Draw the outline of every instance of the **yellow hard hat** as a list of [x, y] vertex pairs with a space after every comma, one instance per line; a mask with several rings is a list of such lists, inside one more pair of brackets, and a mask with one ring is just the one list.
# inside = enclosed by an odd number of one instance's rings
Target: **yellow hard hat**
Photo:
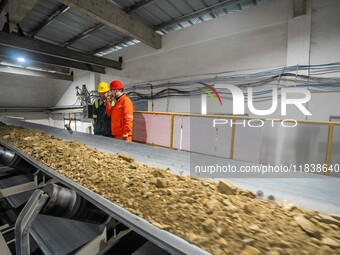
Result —
[[104, 93], [109, 91], [110, 89], [110, 88], [108, 84], [109, 83], [104, 82], [100, 82], [98, 85], [98, 93]]

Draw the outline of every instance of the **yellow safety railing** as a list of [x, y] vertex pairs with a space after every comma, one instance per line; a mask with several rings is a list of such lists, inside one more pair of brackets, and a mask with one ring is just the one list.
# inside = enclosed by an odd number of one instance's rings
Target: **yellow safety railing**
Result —
[[[232, 119], [233, 123], [237, 120], [253, 120], [254, 117], [241, 116], [217, 115], [209, 115], [193, 114], [185, 113], [163, 112], [153, 112], [139, 111], [135, 111], [135, 113], [147, 114], [160, 115], [171, 115], [170, 142], [170, 147], [153, 144], [152, 145], [173, 149], [174, 122], [175, 116], [195, 117], [210, 118], [215, 118]], [[340, 122], [315, 121], [301, 120], [284, 120], [287, 122], [295, 122], [303, 124], [323, 125], [327, 125], [328, 127], [327, 145], [325, 163], [327, 167], [327, 172], [326, 170], [325, 175], [329, 175], [328, 169], [329, 169], [331, 161], [332, 148], [333, 140], [334, 126], [340, 126]], [[236, 125], [232, 125], [231, 135], [230, 154], [230, 159], [233, 159], [234, 155], [235, 137], [235, 133]], [[256, 120], [269, 121], [279, 122], [283, 120], [278, 119], [263, 118], [256, 118]]]

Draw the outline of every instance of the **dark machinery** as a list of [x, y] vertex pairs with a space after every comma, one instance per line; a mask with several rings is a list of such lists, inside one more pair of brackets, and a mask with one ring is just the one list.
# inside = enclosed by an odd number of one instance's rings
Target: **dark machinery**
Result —
[[[78, 249], [77, 254], [96, 254], [100, 251], [104, 252], [116, 244], [123, 237], [131, 231], [123, 225], [113, 219], [107, 214], [72, 190], [63, 186], [59, 185], [53, 183], [54, 181], [21, 157], [15, 152], [0, 145], [0, 247], [1, 254], [8, 255], [16, 254], [19, 255], [28, 255], [34, 252], [41, 251], [37, 254], [63, 254], [67, 249], [58, 249], [58, 246], [66, 245], [64, 237], [64, 243], [60, 243], [53, 249], [48, 246], [53, 246], [51, 240], [44, 235], [40, 236], [40, 228], [52, 223], [54, 231], [58, 232], [62, 229], [59, 225], [68, 226], [70, 230], [61, 230], [67, 233], [74, 227], [81, 229], [74, 232], [85, 237], [75, 243], [68, 244], [68, 250]], [[49, 215], [42, 220], [40, 215]], [[32, 244], [31, 234], [35, 237]], [[51, 222], [51, 216], [56, 219]], [[80, 231], [86, 231], [85, 235]], [[41, 249], [36, 248], [41, 245]], [[69, 219], [73, 221], [65, 220], [62, 219]]]
[[49, 198], [40, 213], [44, 214], [59, 217], [72, 219], [92, 223], [97, 224], [101, 224], [105, 223], [108, 219], [108, 215], [86, 200], [80, 196], [74, 191], [64, 187], [54, 184], [50, 184], [42, 189], [49, 197]]
[[0, 145], [0, 164], [2, 164], [0, 167], [0, 180], [3, 179], [0, 183], [0, 198], [10, 197], [14, 195], [22, 193], [39, 188], [44, 186], [46, 180], [44, 175], [37, 168], [33, 166], [21, 157], [16, 153]]
[[[28, 172], [18, 172], [9, 178], [0, 175], [0, 250], [2, 255], [57, 254], [111, 254], [152, 255], [186, 254], [207, 255], [208, 253], [176, 236], [157, 228], [146, 221], [120, 207], [52, 170], [31, 158], [26, 156], [7, 143], [0, 141], [1, 146], [0, 155], [0, 167], [10, 168], [14, 166]], [[11, 220], [4, 222], [4, 214], [1, 213], [6, 210], [12, 212]], [[34, 179], [32, 182], [26, 179], [28, 174]], [[16, 184], [11, 186], [1, 187], [5, 183]], [[3, 206], [4, 200], [8, 200], [9, 205]], [[22, 179], [23, 183], [16, 185], [18, 179]], [[11, 200], [19, 197], [20, 203]]]
[[[31, 227], [33, 222], [37, 217], [39, 213], [56, 217], [71, 219], [83, 222], [89, 222], [95, 224], [99, 224], [101, 233], [95, 238], [82, 247], [76, 254], [96, 254], [101, 252], [102, 254], [116, 244], [123, 237], [131, 231], [114, 220], [105, 213], [68, 188], [54, 184], [50, 184], [41, 190], [35, 190], [27, 203], [20, 213], [15, 224], [15, 239], [16, 255], [27, 255], [31, 254], [30, 235]], [[114, 234], [109, 235], [107, 230], [111, 228], [114, 230]]]
[[[119, 242], [121, 238], [132, 231], [113, 219], [107, 214], [72, 190], [60, 185], [54, 184], [50, 177], [48, 182], [45, 182], [45, 176], [41, 185], [33, 185], [27, 176], [30, 174], [36, 177], [39, 170], [14, 152], [4, 147], [0, 146], [0, 170], [6, 169], [9, 173], [0, 175], [0, 253], [4, 255], [28, 255], [32, 253], [45, 254], [61, 254], [65, 251], [77, 249], [77, 254], [96, 254], [100, 251], [104, 252]], [[53, 228], [61, 240], [60, 231], [64, 231], [64, 235], [71, 230], [79, 235], [84, 235], [85, 237], [75, 243], [69, 244], [65, 243], [59, 243], [53, 250], [50, 246], [56, 245], [56, 241], [52, 242], [46, 235], [41, 235], [40, 230], [50, 224], [54, 225]], [[68, 231], [59, 227], [67, 225], [69, 227]], [[8, 184], [15, 184], [4, 189], [2, 186]], [[57, 248], [64, 245], [69, 247], [63, 249]], [[23, 204], [25, 197], [30, 199]], [[34, 241], [29, 235], [35, 236]], [[4, 199], [9, 199], [7, 204]], [[49, 215], [44, 218], [41, 215]], [[79, 228], [75, 232], [74, 227]], [[23, 183], [17, 185], [18, 181]], [[51, 220], [52, 215], [55, 220]], [[86, 233], [81, 233], [81, 231], [86, 231]], [[41, 249], [36, 248], [41, 245]], [[67, 220], [62, 219], [70, 219], [73, 221]], [[42, 189], [36, 189], [42, 187]]]
[[83, 114], [84, 118], [93, 118], [93, 104], [96, 99], [99, 99], [99, 97], [96, 91], [91, 91], [90, 93], [87, 89], [86, 85], [84, 84], [80, 90], [79, 86], [76, 87], [76, 95], [78, 99], [79, 101], [80, 99], [80, 105], [84, 106], [83, 107]]
[[34, 167], [26, 161], [24, 160], [15, 153], [12, 151], [7, 149], [7, 148], [0, 146], [0, 162], [6, 166], [10, 168], [18, 170], [24, 172], [31, 172], [35, 170], [37, 169]]

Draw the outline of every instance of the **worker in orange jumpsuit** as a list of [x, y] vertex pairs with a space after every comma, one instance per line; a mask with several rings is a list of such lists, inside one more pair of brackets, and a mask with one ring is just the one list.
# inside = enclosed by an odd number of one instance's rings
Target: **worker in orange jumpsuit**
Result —
[[123, 93], [124, 87], [122, 83], [118, 80], [115, 80], [110, 83], [111, 97], [115, 98], [116, 102], [113, 107], [110, 102], [106, 102], [106, 109], [107, 115], [111, 117], [111, 133], [114, 138], [117, 139], [129, 141], [132, 141], [133, 119], [133, 115], [134, 109], [133, 104], [131, 100], [127, 95]]

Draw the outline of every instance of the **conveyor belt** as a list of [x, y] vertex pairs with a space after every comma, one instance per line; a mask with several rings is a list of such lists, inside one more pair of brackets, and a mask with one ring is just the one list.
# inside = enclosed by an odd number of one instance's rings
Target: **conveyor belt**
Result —
[[[110, 201], [91, 191], [76, 183], [62, 175], [52, 169], [47, 167], [36, 160], [25, 155], [19, 150], [6, 142], [0, 141], [0, 144], [15, 152], [37, 168], [42, 170], [46, 174], [62, 183], [66, 186], [74, 190], [83, 197], [111, 216], [158, 246], [172, 254], [179, 254], [183, 255], [187, 254], [206, 255], [209, 253], [166, 231], [159, 229], [143, 219], [118, 206]], [[120, 144], [118, 147], [112, 145], [116, 145], [117, 141], [109, 138], [101, 137], [96, 137], [84, 134], [79, 134], [67, 138], [72, 138], [72, 140], [78, 140], [83, 135], [90, 142], [92, 146], [101, 141], [106, 141], [108, 148], [114, 149], [121, 153], [123, 147], [128, 154], [127, 147], [135, 145], [144, 151], [146, 146], [137, 144], [127, 143], [118, 141], [117, 145]], [[58, 132], [64, 136], [67, 132], [62, 132], [55, 128], [47, 128], [51, 131]], [[44, 130], [44, 132], [51, 134], [51, 132]], [[26, 124], [25, 122], [21, 123], [18, 124]], [[78, 135], [78, 139], [73, 139], [77, 137]], [[107, 142], [113, 143], [111, 145]], [[7, 122], [7, 124], [13, 124]]]
[[52, 135], [65, 140], [77, 141], [106, 152], [113, 153], [127, 153], [133, 157], [136, 161], [157, 167], [168, 168], [174, 173], [182, 173], [185, 175], [189, 175], [190, 163], [190, 153], [186, 152], [157, 147], [136, 143], [127, 143], [123, 141], [102, 136], [96, 136], [84, 133], [77, 132], [73, 132], [73, 134], [69, 134], [67, 130], [43, 125], [36, 124], [8, 118], [0, 117], [0, 121], [9, 125], [19, 126], [31, 129], [39, 130], [47, 134]]
[[67, 219], [44, 215], [39, 214], [35, 220], [32, 226], [31, 230], [31, 234], [35, 240], [36, 240], [44, 254], [73, 254], [72, 252], [76, 249], [80, 247], [100, 234], [100, 230], [98, 225], [76, 221], [71, 220]]
[[[102, 232], [98, 225], [84, 222], [39, 214], [32, 225], [30, 232], [33, 237], [33, 239], [38, 245], [44, 254], [70, 254], [98, 236]], [[0, 179], [0, 187], [1, 189], [15, 186], [33, 181], [33, 177], [32, 174], [21, 174], [23, 173], [8, 178]], [[8, 202], [11, 209], [16, 209], [25, 204], [31, 196], [34, 190], [32, 190], [25, 192], [21, 192], [11, 196], [6, 197], [6, 201]], [[6, 224], [10, 224], [14, 222], [19, 211], [13, 211], [6, 208], [5, 219]], [[35, 247], [33, 243], [31, 247]], [[1, 255], [3, 251], [0, 250]]]
[[[248, 189], [253, 191], [262, 190], [266, 196], [273, 195], [279, 199], [286, 199], [293, 203], [310, 210], [317, 210], [324, 213], [340, 215], [340, 178], [318, 176], [301, 173], [298, 178], [268, 178], [268, 176], [262, 176], [265, 178], [232, 178], [231, 181], [241, 188]], [[189, 175], [190, 163], [190, 156], [194, 155], [187, 152], [156, 147], [135, 143], [126, 143], [122, 141], [104, 137], [75, 132], [71, 136], [66, 130], [17, 120], [0, 117], [0, 121], [10, 125], [20, 126], [32, 129], [40, 130], [48, 134], [67, 140], [75, 140], [96, 148], [103, 151], [114, 153], [120, 153], [125, 152], [131, 155], [136, 161], [159, 167], [168, 168], [174, 173], [180, 173], [184, 175]], [[214, 160], [224, 165], [259, 165], [253, 163], [241, 162], [236, 160], [224, 159], [213, 157], [214, 156], [198, 155], [205, 160]], [[218, 181], [218, 179], [213, 180]]]

